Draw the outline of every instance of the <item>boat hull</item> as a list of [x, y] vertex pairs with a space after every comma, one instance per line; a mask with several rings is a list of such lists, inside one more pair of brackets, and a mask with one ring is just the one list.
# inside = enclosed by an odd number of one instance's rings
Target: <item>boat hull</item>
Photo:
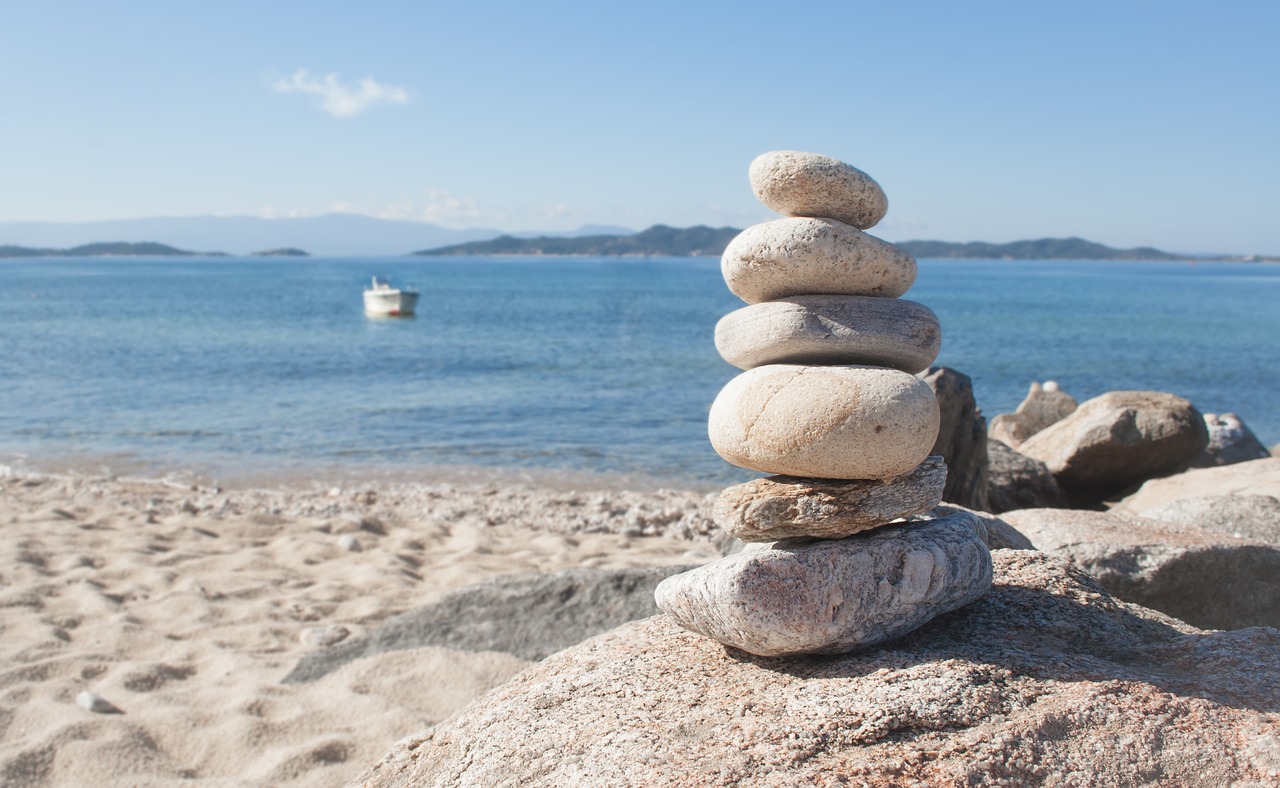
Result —
[[406, 317], [414, 314], [419, 297], [418, 292], [398, 291], [394, 290], [380, 291], [366, 290], [364, 294], [364, 307], [367, 315], [382, 317]]

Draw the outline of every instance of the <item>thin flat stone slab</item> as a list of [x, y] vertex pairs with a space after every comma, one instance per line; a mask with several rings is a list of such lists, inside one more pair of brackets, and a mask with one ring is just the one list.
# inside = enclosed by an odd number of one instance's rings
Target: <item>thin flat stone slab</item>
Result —
[[921, 463], [931, 452], [939, 427], [939, 410], [931, 387], [916, 377], [896, 370], [864, 366], [832, 367], [788, 365], [768, 365], [746, 371], [729, 382], [712, 403], [707, 430], [713, 447], [727, 462], [766, 473], [830, 479], [889, 479], [907, 472]]
[[751, 226], [727, 244], [721, 259], [722, 274], [730, 290], [748, 303], [757, 303], [795, 295], [818, 294], [839, 294], [897, 298], [906, 292], [915, 281], [917, 270], [916, 260], [904, 250], [833, 219], [807, 218], [786, 218]]
[[838, 540], [780, 542], [770, 547], [748, 549], [661, 582], [654, 593], [658, 606], [683, 626], [722, 643], [756, 655], [841, 654], [883, 643], [908, 633], [932, 619], [974, 601], [986, 593], [992, 583], [992, 565], [981, 519], [963, 510], [942, 519], [892, 526]]
[[750, 164], [749, 177], [755, 196], [769, 208], [787, 216], [832, 218], [861, 229], [868, 229], [880, 221], [888, 210], [887, 198], [880, 185], [867, 174], [848, 164], [825, 155], [794, 151], [774, 151], [761, 154]]
[[946, 465], [940, 456], [930, 456], [912, 471], [888, 480], [854, 480], [844, 481], [784, 476], [771, 476], [732, 486], [722, 491], [714, 509], [714, 521], [729, 534], [745, 542], [768, 542], [797, 537], [837, 539], [885, 525], [895, 520], [930, 510], [940, 503], [947, 473]]
[[726, 361], [744, 370], [768, 364], [844, 365], [849, 364], [884, 366], [914, 374], [928, 368], [939, 352], [942, 331], [935, 313], [927, 307], [909, 300], [843, 295], [802, 295], [746, 306], [721, 318], [715, 329], [715, 346]]

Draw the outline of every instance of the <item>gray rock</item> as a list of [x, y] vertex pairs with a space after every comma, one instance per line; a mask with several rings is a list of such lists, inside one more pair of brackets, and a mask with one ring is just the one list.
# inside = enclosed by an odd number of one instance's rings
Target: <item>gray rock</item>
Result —
[[1077, 504], [1096, 503], [1149, 479], [1173, 471], [1204, 449], [1209, 440], [1203, 417], [1187, 400], [1168, 393], [1144, 391], [1116, 391], [1088, 400], [1067, 417], [1031, 437], [1018, 448], [1021, 453], [1045, 463], [1067, 495]]
[[1269, 629], [1204, 633], [1157, 613], [1117, 602], [1090, 578], [1038, 552], [996, 551], [996, 583], [985, 597], [882, 648], [836, 657], [757, 658], [721, 647], [661, 616], [634, 623], [569, 649], [525, 671], [424, 734], [404, 740], [355, 783], [370, 788], [436, 785], [798, 786], [803, 785], [932, 786], [1044, 786], [1079, 787], [1274, 785], [1280, 762], [1275, 723], [1280, 701], [1280, 633]]
[[76, 703], [86, 709], [94, 713], [103, 714], [123, 714], [124, 712], [114, 704], [102, 697], [90, 691], [81, 691], [76, 698]]
[[1183, 528], [1140, 517], [1104, 512], [1055, 509], [1027, 509], [1005, 513], [1003, 517], [1042, 551], [1065, 559], [1097, 578], [1108, 591], [1122, 599], [1161, 611], [1202, 628], [1225, 629], [1280, 625], [1280, 551], [1268, 544]]
[[1067, 499], [1053, 475], [1042, 462], [1026, 456], [998, 440], [989, 439], [987, 443], [988, 461], [988, 510], [997, 513], [1026, 508], [1063, 508], [1067, 506]]
[[989, 427], [989, 437], [1002, 442], [1015, 449], [1026, 439], [1068, 416], [1078, 407], [1076, 400], [1061, 390], [1055, 381], [1047, 381], [1043, 384], [1034, 381], [1027, 396], [1012, 414], [1000, 414], [993, 418]]
[[354, 535], [348, 534], [344, 534], [338, 538], [338, 545], [343, 549], [352, 552], [362, 552], [363, 548], [362, 544]]
[[393, 617], [372, 632], [304, 656], [282, 682], [289, 683], [311, 682], [354, 660], [384, 652], [433, 646], [465, 651], [500, 651], [528, 660], [539, 660], [554, 652], [626, 622], [658, 613], [653, 598], [654, 589], [664, 577], [690, 569], [690, 565], [611, 570], [578, 568], [551, 573], [526, 573], [510, 575], [454, 591], [434, 604]]
[[792, 218], [772, 221], [747, 228], [728, 244], [722, 256], [722, 273], [730, 291], [751, 304], [797, 295], [818, 294], [837, 294], [897, 298], [907, 291], [916, 279], [917, 267], [914, 258], [906, 251], [840, 222], [829, 219]]
[[769, 365], [746, 371], [727, 383], [711, 406], [707, 430], [713, 447], [727, 462], [767, 473], [831, 479], [887, 479], [911, 471], [929, 455], [938, 430], [938, 408], [931, 389], [915, 377], [899, 371], [867, 366], [827, 367], [789, 365]]
[[834, 654], [870, 647], [904, 635], [935, 617], [974, 601], [985, 593], [991, 585], [991, 558], [982, 538], [982, 522], [962, 511], [944, 519], [886, 527], [839, 540], [790, 541], [744, 551], [663, 581], [654, 592], [658, 606], [683, 626], [725, 644], [757, 655]]
[[887, 198], [878, 183], [865, 173], [839, 160], [819, 154], [794, 151], [774, 151], [759, 155], [750, 165], [749, 178], [756, 197], [768, 208], [789, 216], [831, 218], [864, 230], [877, 224], [887, 211]]
[[1209, 437], [1209, 443], [1202, 452], [1191, 459], [1187, 465], [1191, 468], [1214, 467], [1240, 463], [1270, 457], [1271, 453], [1235, 413], [1215, 414], [1203, 414]]
[[940, 414], [940, 425], [934, 445], [929, 453], [942, 456], [948, 468], [948, 476], [942, 500], [974, 510], [987, 511], [988, 465], [986, 427], [981, 411], [977, 408], [971, 380], [967, 375], [947, 367], [933, 367], [918, 376], [935, 392]]
[[1259, 541], [1280, 546], [1280, 499], [1269, 495], [1221, 495], [1180, 499], [1158, 506], [1136, 512], [1138, 516], [1203, 532], [1229, 535], [1240, 538]]
[[936, 315], [927, 307], [912, 301], [864, 296], [809, 295], [797, 296], [748, 306], [724, 316], [715, 327], [715, 345], [725, 360], [742, 369], [777, 363], [820, 365], [858, 364], [890, 367], [912, 374], [924, 370], [936, 358], [941, 342], [941, 331]]
[[770, 542], [788, 538], [805, 536], [834, 539], [875, 528], [895, 520], [932, 509], [940, 502], [947, 472], [941, 457], [932, 456], [907, 474], [884, 481], [841, 481], [783, 476], [772, 476], [729, 487], [722, 491], [713, 511], [714, 521], [730, 536], [749, 542]]

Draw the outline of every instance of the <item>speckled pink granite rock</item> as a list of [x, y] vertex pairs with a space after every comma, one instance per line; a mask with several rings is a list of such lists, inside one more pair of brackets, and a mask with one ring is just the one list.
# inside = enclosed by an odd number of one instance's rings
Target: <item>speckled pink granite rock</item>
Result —
[[753, 658], [682, 629], [666, 615], [636, 622], [547, 658], [423, 734], [408, 737], [354, 784], [374, 788], [399, 786], [584, 785], [776, 786], [814, 785], [1045, 786], [1084, 787], [1275, 785], [1280, 771], [1280, 633], [1268, 628], [1206, 633], [1146, 609], [1117, 602], [1089, 577], [1039, 552], [995, 551], [995, 585], [983, 599], [934, 621], [885, 647], [837, 657]]

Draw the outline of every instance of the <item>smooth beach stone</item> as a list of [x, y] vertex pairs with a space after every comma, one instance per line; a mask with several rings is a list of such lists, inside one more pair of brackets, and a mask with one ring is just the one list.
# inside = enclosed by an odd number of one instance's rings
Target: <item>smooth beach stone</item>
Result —
[[929, 455], [939, 429], [939, 411], [932, 389], [922, 380], [901, 371], [868, 366], [828, 367], [789, 365], [768, 365], [746, 371], [729, 382], [710, 406], [708, 434], [714, 449], [729, 463], [767, 473], [830, 479], [889, 479], [912, 470]]
[[800, 654], [838, 654], [876, 645], [908, 633], [932, 619], [981, 598], [992, 585], [992, 564], [981, 521], [973, 514], [961, 511], [941, 519], [884, 528], [838, 540], [780, 542], [765, 549], [748, 549], [661, 582], [655, 592], [656, 604], [682, 626], [719, 642], [761, 656]]
[[714, 521], [730, 535], [745, 542], [768, 542], [799, 536], [836, 539], [879, 527], [898, 519], [933, 509], [941, 502], [947, 469], [941, 457], [931, 456], [909, 473], [885, 481], [869, 480], [840, 481], [784, 476], [771, 476], [732, 486], [721, 492], [714, 509]]
[[723, 359], [742, 369], [777, 363], [823, 365], [861, 364], [890, 367], [913, 374], [928, 368], [938, 354], [942, 334], [936, 314], [923, 305], [907, 300], [845, 295], [802, 295], [747, 306], [722, 317], [715, 329], [715, 344]]
[[794, 151], [775, 151], [761, 154], [750, 164], [749, 177], [755, 196], [769, 208], [785, 215], [836, 219], [860, 229], [870, 228], [880, 221], [887, 211], [887, 197], [878, 183], [865, 173], [839, 160], [819, 154]]
[[785, 218], [749, 227], [728, 243], [721, 257], [722, 273], [730, 291], [750, 304], [796, 295], [827, 294], [857, 295], [897, 298], [905, 293], [915, 281], [917, 270], [916, 260], [904, 250], [836, 220], [820, 218]]

